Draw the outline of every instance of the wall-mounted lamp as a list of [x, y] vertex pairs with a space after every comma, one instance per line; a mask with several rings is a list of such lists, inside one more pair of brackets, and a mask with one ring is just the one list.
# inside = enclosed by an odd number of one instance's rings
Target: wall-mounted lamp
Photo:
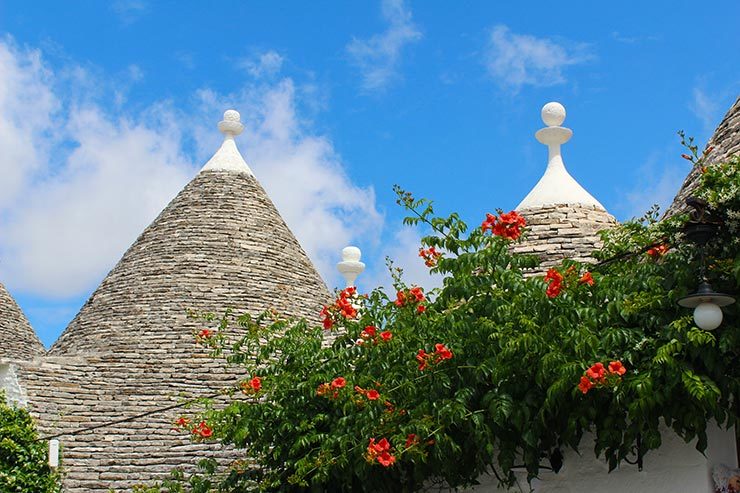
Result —
[[707, 203], [700, 199], [693, 197], [686, 198], [686, 203], [695, 209], [691, 213], [691, 218], [684, 227], [684, 233], [687, 239], [699, 247], [700, 255], [700, 273], [701, 281], [695, 293], [686, 296], [678, 300], [678, 305], [689, 308], [694, 308], [694, 321], [699, 328], [710, 331], [715, 329], [721, 324], [723, 317], [721, 307], [729, 305], [735, 302], [735, 298], [727, 294], [715, 292], [707, 281], [704, 254], [705, 246], [715, 234], [722, 221], [708, 210]]
[[710, 331], [715, 329], [721, 324], [723, 317], [721, 307], [729, 305], [735, 302], [735, 298], [726, 294], [714, 292], [709, 283], [705, 282], [701, 282], [696, 292], [678, 300], [678, 305], [689, 308], [694, 308], [694, 321], [699, 328]]

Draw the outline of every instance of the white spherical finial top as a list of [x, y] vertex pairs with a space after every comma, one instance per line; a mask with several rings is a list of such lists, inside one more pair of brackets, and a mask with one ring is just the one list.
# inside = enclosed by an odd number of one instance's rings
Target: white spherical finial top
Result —
[[244, 127], [240, 120], [240, 114], [235, 110], [231, 109], [224, 112], [223, 119], [218, 125], [219, 130], [226, 135], [230, 135], [234, 136], [238, 135], [243, 131]]
[[346, 246], [342, 251], [342, 261], [347, 261], [356, 262], [360, 261], [361, 256], [361, 252], [359, 248], [354, 246]]
[[549, 102], [542, 107], [541, 114], [542, 120], [547, 126], [552, 127], [560, 126], [564, 122], [566, 115], [566, 111], [563, 105], [557, 102]]
[[361, 255], [360, 249], [354, 246], [348, 246], [342, 249], [342, 261], [337, 264], [338, 270], [344, 278], [347, 287], [354, 286], [357, 276], [365, 270], [365, 264], [360, 261]]

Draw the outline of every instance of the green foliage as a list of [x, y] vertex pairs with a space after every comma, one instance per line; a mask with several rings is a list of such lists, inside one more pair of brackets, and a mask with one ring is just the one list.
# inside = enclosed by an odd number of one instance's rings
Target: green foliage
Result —
[[[416, 491], [436, 482], [454, 487], [472, 485], [481, 474], [494, 474], [505, 486], [514, 483], [514, 468], [525, 468], [530, 478], [536, 477], [555, 449], [578, 448], [586, 431], [594, 436], [594, 451], [613, 468], [624, 460], [659, 447], [666, 427], [704, 451], [707, 421], [735, 426], [740, 372], [737, 304], [726, 308], [724, 323], [712, 334], [694, 327], [690, 312], [677, 306], [676, 300], [696, 289], [698, 267], [695, 246], [683, 244], [681, 231], [686, 215], [657, 222], [657, 211], [603, 233], [604, 248], [595, 254], [600, 264], [592, 266], [566, 261], [557, 269], [563, 276], [563, 289], [554, 297], [546, 296], [547, 280], [523, 275], [538, 264], [535, 257], [511, 254], [511, 241], [468, 226], [456, 215], [436, 217], [431, 204], [397, 188], [398, 202], [412, 213], [405, 223], [425, 225], [434, 233], [422, 239], [422, 245], [444, 252], [431, 269], [444, 277], [443, 286], [419, 302], [393, 269], [400, 302], [377, 290], [351, 299], [360, 312], [356, 318], [339, 317], [331, 333], [304, 320], [284, 320], [269, 312], [260, 317], [205, 317], [217, 333], [203, 341], [233, 364], [243, 365], [249, 377], [260, 376], [261, 390], [234, 390], [232, 402], [223, 409], [204, 411], [203, 417], [216, 432], [213, 437], [244, 450], [245, 460], [231, 465], [218, 480], [193, 487], [193, 491]], [[712, 168], [703, 173], [698, 193], [731, 221], [739, 218], [737, 158], [729, 166]], [[738, 292], [738, 234], [724, 231], [708, 251], [709, 275], [714, 286], [729, 292]], [[579, 379], [592, 364], [621, 360], [628, 372], [584, 393], [578, 389]], [[387, 438], [395, 463], [386, 467], [368, 445]], [[451, 351], [451, 358], [434, 357], [436, 343]], [[588, 269], [593, 273], [593, 285], [578, 280]], [[180, 476], [180, 485], [169, 485], [169, 492], [193, 480]], [[393, 337], [378, 336], [388, 330]]]
[[59, 474], [47, 465], [47, 442], [39, 441], [32, 418], [26, 410], [6, 403], [4, 392], [0, 391], [0, 491], [7, 493], [53, 493], [61, 491]]

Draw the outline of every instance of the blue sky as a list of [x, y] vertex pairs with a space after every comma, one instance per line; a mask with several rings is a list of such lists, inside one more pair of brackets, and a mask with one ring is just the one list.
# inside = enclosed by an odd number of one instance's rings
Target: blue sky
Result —
[[383, 257], [395, 257], [413, 282], [432, 284], [417, 256], [419, 232], [402, 228], [391, 188], [394, 183], [435, 201], [438, 212], [459, 211], [470, 224], [478, 224], [486, 211], [514, 208], [544, 172], [547, 150], [533, 138], [542, 105], [554, 99], [565, 104], [574, 137], [562, 150], [569, 172], [619, 220], [638, 215], [654, 202], [667, 203], [688, 172], [675, 132], [682, 129], [704, 142], [740, 92], [740, 3], [727, 0], [698, 8], [697, 2], [404, 2], [397, 0], [358, 2], [147, 1], [135, 0], [61, 2], [0, 0], [0, 221], [0, 278], [24, 309], [45, 344], [50, 345], [134, 239], [217, 149], [220, 138], [215, 126], [225, 108], [239, 109], [248, 128], [238, 141], [242, 153], [330, 285], [339, 283], [332, 268], [344, 244], [361, 246], [368, 269], [358, 282], [364, 289], [386, 282]]

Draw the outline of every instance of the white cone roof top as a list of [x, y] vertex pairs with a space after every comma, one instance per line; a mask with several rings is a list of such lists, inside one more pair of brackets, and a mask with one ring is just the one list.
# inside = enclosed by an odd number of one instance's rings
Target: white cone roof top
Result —
[[530, 209], [544, 206], [560, 204], [577, 204], [596, 207], [605, 210], [603, 206], [590, 194], [568, 173], [562, 160], [560, 147], [570, 139], [573, 134], [572, 130], [560, 126], [564, 121], [566, 114], [565, 108], [560, 103], [550, 102], [543, 106], [540, 116], [547, 127], [536, 132], [535, 136], [539, 142], [548, 146], [549, 155], [547, 168], [544, 174], [535, 186], [517, 207], [516, 210]]
[[220, 148], [206, 164], [201, 171], [214, 170], [228, 171], [253, 175], [251, 170], [241, 155], [233, 138], [243, 132], [244, 126], [240, 121], [240, 114], [234, 110], [228, 110], [223, 114], [223, 119], [218, 125], [219, 130], [224, 134], [224, 140]]

